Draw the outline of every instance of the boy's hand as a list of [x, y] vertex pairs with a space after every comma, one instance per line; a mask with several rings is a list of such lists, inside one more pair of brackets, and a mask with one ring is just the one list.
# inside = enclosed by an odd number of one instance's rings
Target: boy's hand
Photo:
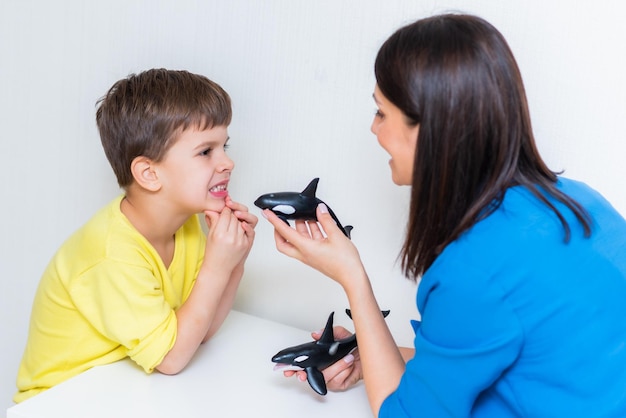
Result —
[[207, 236], [204, 264], [210, 267], [213, 272], [219, 271], [223, 273], [225, 277], [229, 277], [234, 268], [244, 260], [251, 247], [254, 235], [254, 230], [252, 226], [246, 222], [242, 222], [238, 219], [230, 208], [226, 207], [220, 213], [212, 211], [205, 211], [205, 218], [209, 230]]
[[[253, 243], [255, 234], [254, 229], [258, 223], [258, 219], [254, 214], [250, 213], [248, 207], [240, 203], [233, 201], [229, 195], [225, 200], [226, 206], [230, 208], [239, 221], [242, 222], [242, 227], [248, 231], [246, 233], [249, 239], [249, 245], [248, 252], [244, 257], [245, 260]], [[246, 226], [250, 228], [245, 228]]]
[[242, 265], [248, 255], [254, 241], [255, 233], [254, 229], [258, 221], [257, 217], [249, 212], [245, 205], [235, 202], [228, 196], [225, 201], [226, 205], [221, 212], [205, 211], [205, 218], [209, 231], [207, 235], [207, 241], [205, 253], [205, 263], [210, 263], [211, 267], [221, 266], [226, 274], [230, 274], [237, 266]]
[[229, 195], [225, 201], [227, 207], [229, 207], [240, 221], [248, 224], [254, 229], [258, 223], [258, 219], [254, 214], [250, 213], [248, 207], [240, 203], [233, 201]]

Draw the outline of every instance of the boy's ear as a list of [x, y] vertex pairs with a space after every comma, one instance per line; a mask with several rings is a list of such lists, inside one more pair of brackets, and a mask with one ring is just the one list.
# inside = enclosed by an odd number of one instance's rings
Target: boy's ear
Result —
[[149, 191], [157, 191], [162, 187], [155, 169], [154, 162], [150, 159], [144, 156], [138, 156], [131, 162], [131, 172], [137, 184], [141, 187]]

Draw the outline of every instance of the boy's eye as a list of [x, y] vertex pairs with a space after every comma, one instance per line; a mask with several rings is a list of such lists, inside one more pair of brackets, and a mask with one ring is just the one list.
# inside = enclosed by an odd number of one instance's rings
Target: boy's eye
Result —
[[[210, 147], [206, 149], [202, 151], [201, 151], [199, 155], [204, 156], [209, 156], [213, 150], [215, 148]], [[225, 143], [222, 147], [223, 150], [225, 151], [229, 149], [230, 147], [231, 146], [227, 143]]]

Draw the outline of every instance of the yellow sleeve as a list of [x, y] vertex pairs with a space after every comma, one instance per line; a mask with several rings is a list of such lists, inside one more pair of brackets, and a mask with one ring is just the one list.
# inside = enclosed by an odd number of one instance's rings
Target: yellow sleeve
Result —
[[74, 304], [78, 310], [99, 333], [125, 347], [129, 356], [148, 372], [152, 371], [161, 361], [174, 344], [176, 338], [177, 324], [175, 312], [165, 299], [163, 292], [163, 279], [148, 267], [122, 264], [118, 261], [105, 260], [97, 264], [74, 280], [69, 291]]

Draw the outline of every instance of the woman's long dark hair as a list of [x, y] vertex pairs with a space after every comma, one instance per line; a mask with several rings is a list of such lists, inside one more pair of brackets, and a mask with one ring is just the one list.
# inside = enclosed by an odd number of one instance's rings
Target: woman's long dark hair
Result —
[[414, 163], [408, 230], [401, 255], [403, 272], [410, 278], [416, 280], [429, 268], [446, 245], [498, 208], [508, 187], [524, 185], [541, 201], [554, 211], [564, 228], [566, 241], [570, 239], [571, 229], [564, 217], [548, 199], [546, 194], [567, 206], [581, 223], [587, 236], [591, 233], [590, 220], [583, 207], [556, 188], [557, 174], [548, 168], [538, 153], [532, 131], [526, 96], [520, 72], [512, 53], [504, 38], [491, 24], [475, 16], [448, 14], [423, 19], [398, 30], [385, 42], [378, 53], [375, 64], [377, 85], [386, 98], [403, 111], [410, 123], [420, 125]]

